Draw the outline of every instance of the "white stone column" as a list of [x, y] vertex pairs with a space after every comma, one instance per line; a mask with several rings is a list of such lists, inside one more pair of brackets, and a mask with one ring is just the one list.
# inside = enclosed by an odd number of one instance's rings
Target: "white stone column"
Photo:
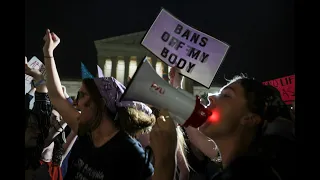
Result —
[[132, 56], [124, 56], [125, 67], [124, 80], [124, 85], [126, 86], [128, 81], [129, 73], [129, 65], [131, 57]]
[[116, 71], [118, 59], [118, 56], [113, 56], [111, 57], [112, 65], [111, 76], [115, 78], [116, 78]]

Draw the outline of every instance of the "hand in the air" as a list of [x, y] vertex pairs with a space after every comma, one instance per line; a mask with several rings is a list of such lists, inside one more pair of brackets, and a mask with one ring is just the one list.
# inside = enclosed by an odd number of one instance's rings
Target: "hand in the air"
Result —
[[179, 74], [181, 71], [180, 69], [176, 67], [172, 67], [170, 70], [169, 74], [170, 84], [175, 88], [181, 87], [182, 82], [183, 78], [183, 76]]
[[46, 33], [43, 39], [45, 42], [44, 47], [43, 45], [43, 50], [44, 56], [51, 57], [53, 57], [53, 53], [54, 49], [58, 46], [60, 42], [60, 38], [53, 32], [50, 32], [49, 28], [48, 30], [47, 28]]

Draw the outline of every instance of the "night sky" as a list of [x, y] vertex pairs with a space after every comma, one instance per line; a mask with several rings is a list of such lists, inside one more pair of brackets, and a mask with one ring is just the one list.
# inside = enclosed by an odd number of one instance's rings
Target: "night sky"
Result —
[[25, 53], [28, 58], [35, 56], [42, 57], [43, 36], [47, 27], [61, 38], [61, 43], [55, 52], [57, 66], [61, 78], [81, 78], [80, 61], [84, 62], [90, 71], [95, 74], [97, 61], [97, 53], [93, 41], [110, 37], [141, 31], [148, 30], [162, 7], [166, 9], [181, 20], [191, 26], [229, 44], [231, 47], [214, 80], [217, 83], [224, 83], [224, 77], [229, 78], [240, 73], [246, 73], [250, 76], [262, 81], [294, 74], [293, 51], [293, 0], [181, 0], [134, 0], [70, 0], [66, 1], [58, 0], [53, 1], [43, 0], [25, 0]]

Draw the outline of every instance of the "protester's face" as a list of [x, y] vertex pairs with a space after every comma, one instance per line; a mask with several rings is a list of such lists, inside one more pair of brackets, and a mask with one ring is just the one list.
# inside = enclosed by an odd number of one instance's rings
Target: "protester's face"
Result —
[[25, 146], [26, 148], [35, 147], [37, 144], [37, 140], [40, 133], [41, 133], [38, 127], [38, 123], [34, 116], [30, 115], [25, 133]]
[[79, 132], [87, 131], [88, 129], [88, 123], [89, 123], [93, 120], [94, 116], [94, 109], [93, 104], [90, 98], [90, 96], [84, 84], [83, 83], [79, 91], [77, 99], [77, 107], [81, 112], [81, 113], [78, 120], [79, 120]]
[[211, 109], [214, 115], [205, 123], [200, 128], [201, 131], [208, 136], [212, 137], [217, 136], [224, 136], [233, 134], [236, 130], [240, 124], [240, 120], [248, 113], [246, 106], [246, 100], [244, 96], [244, 90], [239, 82], [237, 81], [233, 83], [222, 88], [219, 93], [211, 96], [209, 96], [210, 104], [209, 109]]

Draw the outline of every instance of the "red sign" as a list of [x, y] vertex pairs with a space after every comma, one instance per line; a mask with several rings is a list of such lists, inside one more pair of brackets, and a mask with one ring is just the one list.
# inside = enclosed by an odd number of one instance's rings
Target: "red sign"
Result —
[[288, 76], [272, 80], [264, 82], [263, 83], [263, 84], [268, 85], [270, 85], [278, 89], [281, 94], [282, 100], [287, 104], [291, 104], [295, 99], [295, 75], [291, 75], [289, 76]]

